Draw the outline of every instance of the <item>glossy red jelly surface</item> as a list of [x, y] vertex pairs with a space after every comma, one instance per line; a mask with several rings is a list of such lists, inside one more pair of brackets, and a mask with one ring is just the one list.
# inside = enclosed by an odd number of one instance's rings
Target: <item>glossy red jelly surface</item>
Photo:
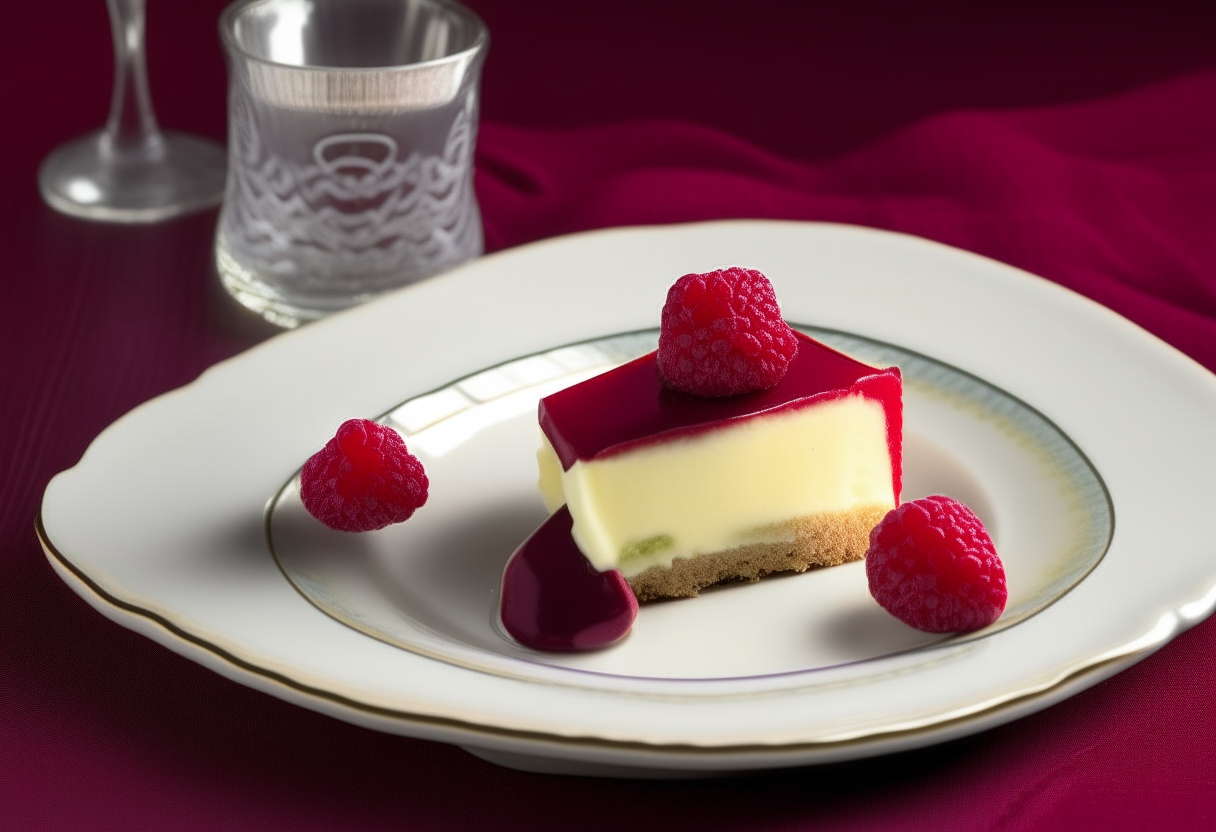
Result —
[[898, 368], [879, 370], [850, 358], [796, 331], [800, 347], [784, 378], [774, 388], [725, 398], [705, 398], [664, 388], [657, 374], [654, 352], [541, 400], [539, 408], [539, 422], [566, 471], [578, 460], [590, 460], [645, 445], [716, 429], [724, 423], [806, 406], [856, 394], [878, 401], [886, 414], [888, 446], [892, 460], [894, 497], [898, 505], [902, 484], [902, 382]]
[[572, 518], [565, 505], [546, 520], [513, 554], [504, 571], [500, 607], [502, 621], [508, 632], [523, 645], [536, 649], [554, 652], [584, 651], [608, 646], [628, 634], [637, 615], [639, 602], [618, 570], [597, 571], [578, 549], [571, 536]]

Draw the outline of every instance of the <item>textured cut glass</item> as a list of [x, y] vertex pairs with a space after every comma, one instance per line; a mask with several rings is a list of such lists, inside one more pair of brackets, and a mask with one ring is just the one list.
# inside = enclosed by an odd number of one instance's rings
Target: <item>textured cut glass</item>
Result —
[[216, 263], [223, 285], [239, 301], [278, 325], [294, 326], [446, 270], [483, 253], [482, 223], [473, 188], [473, 160], [478, 112], [478, 83], [488, 38], [484, 25], [466, 8], [436, 0], [265, 0], [235, 4], [220, 20], [229, 66], [229, 175], [216, 243]]

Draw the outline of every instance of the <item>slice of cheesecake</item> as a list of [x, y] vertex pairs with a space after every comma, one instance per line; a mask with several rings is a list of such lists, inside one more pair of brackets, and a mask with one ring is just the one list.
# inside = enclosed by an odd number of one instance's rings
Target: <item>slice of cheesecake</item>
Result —
[[654, 353], [541, 400], [539, 411], [542, 440], [539, 453], [540, 489], [550, 513], [568, 504], [575, 544], [597, 570], [619, 569], [639, 599], [693, 595], [716, 583], [857, 560], [865, 555], [870, 529], [898, 503], [901, 488], [902, 386], [898, 368], [876, 369], [848, 357], [800, 333], [798, 352], [781, 382], [770, 389], [721, 398], [706, 398], [668, 389], [659, 381]]

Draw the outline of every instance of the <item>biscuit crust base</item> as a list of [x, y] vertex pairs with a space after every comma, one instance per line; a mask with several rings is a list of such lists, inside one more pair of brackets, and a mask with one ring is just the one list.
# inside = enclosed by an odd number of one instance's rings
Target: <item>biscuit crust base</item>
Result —
[[700, 590], [720, 583], [736, 581], [755, 581], [768, 574], [787, 571], [802, 572], [812, 567], [833, 566], [862, 559], [868, 549], [870, 532], [892, 507], [870, 505], [839, 512], [825, 512], [798, 518], [780, 525], [795, 530], [795, 539], [791, 541], [755, 544], [689, 558], [676, 558], [670, 568], [654, 566], [627, 580], [638, 600], [696, 596]]

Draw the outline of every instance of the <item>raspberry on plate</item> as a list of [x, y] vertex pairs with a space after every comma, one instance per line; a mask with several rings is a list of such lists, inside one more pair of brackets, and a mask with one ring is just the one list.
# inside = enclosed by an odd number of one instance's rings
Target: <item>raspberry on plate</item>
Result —
[[881, 606], [905, 623], [922, 631], [940, 633], [976, 630], [994, 623], [1006, 607], [1007, 592], [1004, 568], [991, 539], [978, 517], [962, 503], [944, 496], [933, 496], [906, 503], [892, 510], [870, 533], [870, 545], [865, 561], [870, 593]]
[[782, 379], [799, 346], [792, 330], [782, 318], [770, 280], [758, 271], [734, 267], [702, 274], [685, 274], [670, 288], [662, 313], [657, 362], [660, 377], [667, 387], [700, 396], [721, 397], [772, 388]]
[[406, 520], [427, 501], [429, 483], [421, 462], [407, 450], [402, 438], [395, 430], [368, 420], [352, 419], [342, 424], [333, 438], [306, 462], [301, 473], [301, 498], [308, 512], [327, 526], [338, 531], [372, 531]]

